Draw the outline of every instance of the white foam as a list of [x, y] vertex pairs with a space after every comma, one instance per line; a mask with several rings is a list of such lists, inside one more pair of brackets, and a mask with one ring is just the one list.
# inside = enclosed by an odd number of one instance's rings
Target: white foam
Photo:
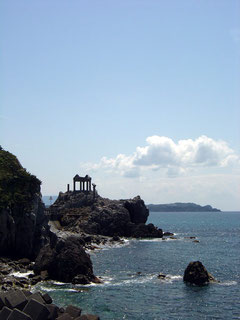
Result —
[[100, 278], [103, 282], [104, 283], [98, 284], [92, 283], [84, 286], [89, 287], [98, 285], [105, 286], [122, 286], [132, 284], [140, 284], [149, 282], [153, 280], [154, 278], [157, 279], [157, 275], [155, 274], [151, 274], [147, 275], [134, 275], [132, 276], [128, 279], [119, 279], [117, 282], [115, 278], [105, 276]]
[[219, 286], [220, 285], [228, 286], [237, 285], [237, 281], [226, 281], [224, 282], [219, 282]]
[[137, 241], [144, 242], [158, 242], [162, 241], [162, 238], [153, 238], [149, 239], [141, 239]]
[[55, 285], [61, 286], [66, 285], [66, 283], [57, 281], [53, 281], [52, 284]]
[[152, 275], [140, 276], [136, 276], [138, 277], [136, 278], [125, 280], [124, 279], [122, 283], [128, 285], [126, 284], [139, 283], [144, 283], [149, 282], [155, 278], [156, 278], [156, 274]]
[[[55, 288], [48, 287], [42, 286], [40, 286], [41, 290], [48, 292], [63, 290], [63, 289]], [[71, 288], [64, 288], [64, 293], [65, 292], [79, 292], [79, 290]]]
[[173, 275], [167, 274], [166, 276], [166, 280], [167, 282], [171, 282], [181, 280], [183, 279], [183, 276], [179, 275]]
[[168, 237], [164, 238], [166, 237], [162, 238], [165, 239], [162, 241], [182, 241], [186, 240], [186, 239], [182, 237], [178, 237], [172, 236], [175, 238]]
[[121, 242], [110, 242], [110, 241], [105, 244], [102, 244], [97, 247], [96, 250], [107, 250], [115, 248], [121, 248], [125, 246], [128, 246], [130, 244], [130, 240], [126, 239], [122, 238], [124, 239], [121, 239]]
[[[103, 276], [99, 277], [103, 282], [99, 284], [93, 283], [89, 283], [91, 284], [84, 285], [84, 287], [91, 287], [100, 285], [101, 286], [122, 286], [132, 284], [142, 284], [153, 281], [154, 280], [163, 282], [167, 283], [171, 283], [175, 281], [183, 280], [183, 276], [179, 275], [176, 275], [166, 274], [166, 277], [162, 279], [158, 279], [157, 274], [155, 273], [153, 274], [141, 274], [139, 275], [135, 274], [131, 275], [128, 279], [117, 279], [113, 277], [107, 276]], [[83, 286], [81, 285], [77, 285], [77, 287], [79, 286]]]
[[10, 273], [11, 276], [20, 277], [18, 278], [24, 277], [28, 277], [29, 275], [35, 273], [32, 271], [30, 271], [22, 273], [18, 271], [19, 272], [14, 272]]

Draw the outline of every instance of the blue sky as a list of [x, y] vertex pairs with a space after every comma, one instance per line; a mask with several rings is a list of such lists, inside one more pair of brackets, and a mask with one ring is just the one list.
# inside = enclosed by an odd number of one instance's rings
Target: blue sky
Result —
[[240, 171], [239, 167], [240, 141], [240, 2], [232, 0], [211, 0], [207, 1], [189, 0], [137, 0], [108, 1], [54, 0], [2, 0], [0, 4], [0, 123], [1, 145], [18, 156], [23, 166], [42, 180], [42, 194], [53, 195], [65, 190], [75, 174], [91, 174], [101, 195], [112, 198], [125, 198], [140, 194], [147, 203], [163, 203], [179, 201], [190, 201], [217, 206], [224, 210], [240, 210]]

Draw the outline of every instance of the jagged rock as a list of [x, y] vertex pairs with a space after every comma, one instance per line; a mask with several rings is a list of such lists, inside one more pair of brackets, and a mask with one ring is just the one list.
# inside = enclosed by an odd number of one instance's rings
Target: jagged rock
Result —
[[207, 271], [203, 264], [199, 261], [193, 261], [195, 262], [190, 262], [186, 269], [185, 270], [183, 280], [186, 282], [197, 285], [202, 285], [206, 284], [210, 282], [216, 282], [216, 281], [212, 275]]
[[138, 238], [162, 238], [163, 234], [162, 229], [160, 229], [156, 228], [153, 224], [150, 224], [146, 225], [142, 223], [143, 224], [140, 224], [133, 226], [132, 235], [133, 237]]
[[96, 278], [93, 273], [92, 263], [88, 254], [84, 250], [81, 245], [81, 243], [77, 237], [69, 237], [66, 239], [60, 239], [56, 242], [54, 246], [48, 245], [42, 248], [35, 262], [34, 271], [37, 275], [41, 273], [41, 271], [47, 270], [48, 274], [51, 279], [60, 281], [65, 282], [72, 282], [74, 278], [78, 276], [79, 284], [82, 276], [83, 285], [84, 284], [96, 281]]
[[124, 201], [124, 207], [128, 210], [130, 217], [131, 222], [136, 223], [134, 224], [146, 223], [147, 219], [149, 215], [149, 211], [145, 205], [143, 200], [139, 196], [136, 197], [132, 199]]

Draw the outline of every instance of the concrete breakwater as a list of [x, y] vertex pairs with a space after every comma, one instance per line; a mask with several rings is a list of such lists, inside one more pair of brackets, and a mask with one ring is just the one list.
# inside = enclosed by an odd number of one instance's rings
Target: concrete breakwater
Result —
[[65, 308], [60, 307], [54, 304], [51, 297], [48, 293], [42, 294], [38, 292], [33, 293], [29, 291], [23, 290], [18, 289], [0, 293], [0, 320], [57, 320], [70, 320], [74, 319], [79, 320], [101, 320], [98, 316], [90, 314], [82, 314], [82, 309], [76, 306], [70, 305]]

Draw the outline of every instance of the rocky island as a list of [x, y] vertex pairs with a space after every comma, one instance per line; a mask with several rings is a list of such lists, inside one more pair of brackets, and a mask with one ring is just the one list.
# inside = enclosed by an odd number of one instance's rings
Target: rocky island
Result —
[[221, 210], [214, 208], [213, 207], [209, 205], [203, 206], [193, 203], [184, 203], [176, 202], [178, 203], [164, 204], [151, 204], [147, 205], [148, 209], [152, 212], [220, 212]]

